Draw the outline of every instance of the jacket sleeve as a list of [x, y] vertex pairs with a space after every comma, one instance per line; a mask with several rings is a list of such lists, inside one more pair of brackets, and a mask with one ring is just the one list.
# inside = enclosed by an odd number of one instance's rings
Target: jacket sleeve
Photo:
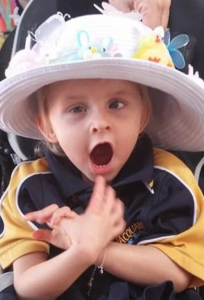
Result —
[[[35, 200], [32, 196], [28, 189], [22, 189], [28, 179], [32, 178], [34, 174], [36, 178], [35, 168], [39, 169], [39, 173], [43, 171], [38, 168], [41, 164], [40, 161], [33, 163], [27, 162], [22, 164], [15, 169], [12, 175], [8, 188], [2, 197], [1, 202], [0, 225], [0, 263], [3, 269], [8, 267], [17, 259], [25, 254], [38, 251], [49, 252], [49, 245], [43, 242], [34, 240], [31, 235], [33, 231], [37, 228], [36, 224], [25, 221], [24, 215], [26, 212], [33, 211], [38, 209], [35, 204]], [[38, 193], [39, 197], [42, 201], [42, 195]], [[40, 191], [40, 186], [37, 187]]]
[[157, 195], [159, 205], [151, 208], [149, 212], [149, 223], [152, 228], [148, 231], [153, 235], [149, 237], [151, 240], [151, 245], [158, 248], [174, 261], [176, 263], [188, 272], [194, 276], [190, 286], [199, 286], [204, 284], [204, 213], [204, 197], [196, 181], [192, 172], [177, 158], [172, 154], [160, 151], [162, 152], [157, 152], [155, 156], [157, 160], [155, 169], [166, 174], [159, 186], [159, 190], [154, 192], [160, 195]]

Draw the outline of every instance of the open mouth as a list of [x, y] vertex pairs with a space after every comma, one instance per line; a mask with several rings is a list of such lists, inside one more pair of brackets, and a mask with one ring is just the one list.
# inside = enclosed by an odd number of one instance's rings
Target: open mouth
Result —
[[104, 166], [108, 164], [111, 160], [113, 155], [113, 151], [111, 145], [108, 143], [101, 143], [103, 144], [98, 144], [92, 151], [90, 155], [90, 158], [93, 163], [97, 166]]

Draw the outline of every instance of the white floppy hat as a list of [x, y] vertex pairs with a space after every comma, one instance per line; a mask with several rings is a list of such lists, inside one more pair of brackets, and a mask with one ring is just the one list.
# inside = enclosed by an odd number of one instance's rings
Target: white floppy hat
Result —
[[[35, 123], [35, 116], [29, 103], [34, 100], [33, 93], [42, 87], [57, 81], [72, 79], [81, 79], [96, 78], [128, 80], [150, 87], [150, 95], [152, 99], [152, 117], [147, 130], [155, 146], [164, 148], [191, 151], [204, 151], [204, 85], [201, 79], [195, 74], [184, 74], [174, 68], [169, 52], [161, 38], [162, 33], [158, 30], [153, 31], [145, 26], [131, 15], [127, 16], [119, 14], [107, 15], [90, 15], [69, 19], [58, 14], [51, 17], [40, 26], [35, 33], [29, 34], [25, 49], [18, 52], [13, 58], [6, 72], [7, 78], [0, 83], [0, 128], [7, 132], [35, 139], [43, 139]], [[31, 38], [36, 41], [35, 45], [31, 48]]]

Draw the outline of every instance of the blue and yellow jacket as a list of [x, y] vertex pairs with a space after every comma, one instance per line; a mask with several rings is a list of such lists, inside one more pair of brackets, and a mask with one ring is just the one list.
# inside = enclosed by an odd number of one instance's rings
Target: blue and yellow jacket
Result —
[[[117, 195], [125, 203], [125, 217], [127, 224], [126, 230], [117, 238], [117, 242], [135, 245], [150, 245], [159, 249], [180, 266], [192, 275], [192, 281], [189, 288], [204, 285], [204, 197], [194, 178], [192, 173], [185, 164], [172, 154], [166, 151], [152, 148], [151, 142], [147, 136], [143, 136], [139, 141], [129, 159], [112, 183]], [[56, 156], [48, 152], [45, 157], [34, 161], [23, 162], [13, 172], [9, 186], [1, 200], [0, 237], [0, 263], [5, 269], [11, 266], [13, 262], [21, 256], [31, 252], [44, 251], [51, 257], [62, 251], [44, 242], [33, 240], [30, 235], [34, 229], [43, 225], [32, 222], [27, 223], [23, 216], [28, 212], [40, 209], [56, 202], [60, 207], [67, 205], [72, 209], [79, 213], [84, 211], [89, 201], [92, 190], [92, 186], [82, 180], [80, 173], [67, 158]], [[166, 282], [158, 286], [142, 287], [126, 282], [105, 272], [104, 277], [96, 276], [95, 282], [91, 299], [119, 299], [124, 300], [133, 299], [150, 300], [199, 299], [193, 288], [183, 292], [183, 296], [174, 294], [172, 282]], [[59, 299], [86, 300], [87, 283], [93, 270], [94, 266], [86, 271]]]

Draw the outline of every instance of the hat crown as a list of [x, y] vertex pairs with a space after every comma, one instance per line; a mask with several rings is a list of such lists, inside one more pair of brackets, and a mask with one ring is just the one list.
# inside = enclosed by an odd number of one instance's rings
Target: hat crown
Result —
[[[143, 59], [161, 63], [173, 67], [171, 58], [166, 46], [163, 42], [158, 30], [152, 30], [141, 22], [127, 17], [115, 15], [88, 15], [66, 20], [68, 15], [63, 16], [59, 13], [48, 18], [34, 33], [29, 33], [24, 50], [18, 51], [11, 61], [9, 67], [6, 71], [6, 76], [9, 77], [37, 67], [59, 63], [65, 63], [84, 60], [107, 58]], [[31, 40], [35, 41], [34, 45], [31, 49]]]
[[78, 17], [67, 21], [65, 21], [63, 17], [58, 14], [51, 17], [40, 26], [35, 33], [36, 45], [34, 46], [34, 50], [46, 56], [51, 60], [57, 60], [64, 57], [66, 60], [76, 60], [101, 57], [111, 57], [118, 56], [129, 58], [136, 52], [139, 38], [142, 34], [153, 34], [153, 31], [138, 21], [131, 20], [126, 18], [124, 23], [124, 17], [103, 15], [91, 15]]

